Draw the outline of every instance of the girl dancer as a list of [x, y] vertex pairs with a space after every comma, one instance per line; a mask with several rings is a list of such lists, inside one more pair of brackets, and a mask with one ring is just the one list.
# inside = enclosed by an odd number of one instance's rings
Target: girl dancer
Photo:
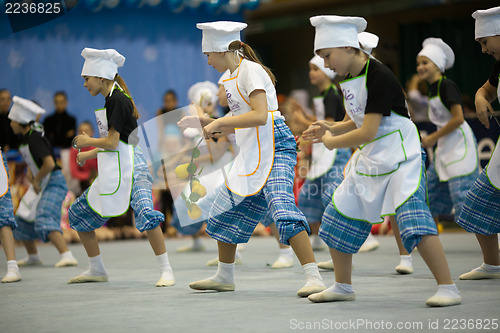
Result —
[[[223, 82], [226, 92], [228, 103], [233, 116], [207, 120], [201, 124], [207, 137], [211, 137], [217, 132], [234, 130], [239, 152], [226, 179], [226, 187], [219, 192], [210, 212], [207, 229], [207, 233], [218, 241], [219, 255], [219, 262], [217, 274], [207, 279], [191, 283], [189, 287], [199, 290], [233, 291], [235, 287], [234, 280], [234, 263], [237, 243], [247, 243], [256, 225], [264, 218], [266, 211], [270, 210], [280, 233], [280, 242], [291, 245], [302, 265], [306, 278], [306, 284], [298, 291], [298, 295], [304, 297], [325, 288], [317, 266], [308, 236], [309, 227], [304, 216], [295, 205], [293, 193], [293, 169], [296, 162], [296, 142], [279, 111], [274, 84], [275, 78], [268, 68], [262, 65], [251, 48], [240, 41], [240, 32], [248, 25], [237, 22], [212, 22], [196, 24], [203, 31], [202, 50], [208, 57], [208, 63], [221, 73], [230, 70], [230, 77]], [[182, 126], [185, 120], [178, 124]]]
[[322, 292], [308, 296], [312, 302], [322, 302], [354, 300], [355, 296], [351, 283], [352, 254], [356, 253], [368, 235], [373, 223], [381, 223], [385, 215], [395, 215], [404, 245], [409, 253], [416, 246], [438, 282], [438, 292], [426, 301], [427, 306], [447, 306], [459, 304], [461, 300], [460, 294], [451, 279], [445, 255], [438, 237], [436, 227], [426, 203], [425, 186], [422, 175], [424, 170], [418, 133], [415, 126], [410, 120], [401, 86], [390, 70], [379, 62], [371, 60], [360, 48], [358, 34], [366, 28], [367, 22], [361, 17], [318, 16], [310, 18], [311, 24], [316, 28], [315, 51], [325, 60], [325, 64], [340, 75], [348, 75], [346, 80], [341, 82], [346, 112], [351, 120], [332, 126], [313, 126], [304, 133], [306, 137], [322, 141], [328, 149], [359, 146], [346, 167], [345, 178], [336, 190], [323, 216], [320, 232], [320, 236], [329, 246], [335, 268], [335, 282], [333, 286]]
[[155, 286], [160, 287], [173, 286], [175, 282], [172, 269], [170, 266], [161, 229], [159, 225], [164, 219], [164, 215], [153, 209], [152, 192], [152, 178], [142, 151], [137, 145], [138, 139], [134, 131], [137, 127], [138, 112], [125, 83], [117, 73], [117, 68], [123, 66], [126, 58], [113, 49], [101, 50], [86, 48], [81, 52], [85, 62], [81, 74], [85, 81], [84, 85], [92, 96], [103, 95], [105, 99], [105, 108], [95, 111], [100, 138], [92, 138], [85, 134], [75, 137], [73, 144], [76, 149], [91, 146], [98, 147], [94, 150], [78, 153], [77, 162], [82, 165], [86, 160], [97, 157], [99, 175], [90, 187], [74, 202], [69, 211], [70, 226], [77, 231], [89, 257], [90, 267], [87, 271], [69, 280], [68, 283], [105, 282], [108, 278], [101, 256], [95, 230], [102, 226], [109, 217], [121, 215], [131, 206], [134, 210], [136, 227], [140, 231], [146, 231], [150, 243], [159, 263], [161, 275]]
[[[500, 154], [499, 141], [498, 141], [488, 164], [483, 170], [467, 194], [464, 206], [457, 223], [469, 232], [475, 233], [483, 254], [483, 264], [469, 272], [461, 275], [459, 279], [466, 280], [500, 278], [500, 260], [497, 233], [500, 233]], [[471, 15], [475, 18], [475, 39], [481, 44], [482, 52], [492, 55], [497, 61], [489, 78], [482, 87], [477, 90], [475, 97], [476, 110], [478, 117], [485, 127], [489, 129], [489, 112], [494, 112], [491, 103], [500, 96], [500, 86], [499, 82], [500, 72], [500, 7], [495, 7], [487, 10], [478, 10]]]
[[45, 242], [51, 241], [55, 246], [61, 255], [61, 259], [55, 264], [56, 267], [73, 266], [78, 264], [63, 238], [60, 225], [61, 215], [61, 207], [67, 192], [66, 182], [60, 168], [56, 163], [52, 148], [47, 138], [43, 136], [43, 127], [36, 121], [38, 116], [46, 112], [45, 110], [33, 102], [14, 95], [13, 101], [14, 103], [8, 117], [11, 121], [11, 126], [15, 134], [23, 135], [19, 149], [23, 158], [28, 165], [27, 176], [31, 184], [28, 190], [23, 197], [16, 213], [16, 221], [18, 226], [14, 231], [14, 237], [18, 240], [22, 240], [28, 253], [28, 257], [19, 261], [18, 266], [33, 265], [42, 265], [41, 259], [36, 246], [35, 240], [40, 238]]

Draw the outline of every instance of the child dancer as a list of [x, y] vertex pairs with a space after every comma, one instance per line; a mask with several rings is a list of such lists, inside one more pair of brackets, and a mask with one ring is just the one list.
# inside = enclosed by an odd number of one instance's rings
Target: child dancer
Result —
[[361, 51], [357, 34], [365, 29], [367, 22], [361, 17], [317, 16], [311, 18], [311, 24], [316, 28], [315, 51], [325, 60], [325, 64], [340, 75], [348, 75], [347, 79], [341, 82], [346, 112], [351, 120], [332, 126], [313, 126], [304, 133], [304, 137], [321, 140], [328, 149], [359, 146], [346, 167], [345, 178], [336, 190], [323, 216], [320, 235], [330, 248], [335, 268], [335, 282], [333, 286], [322, 292], [308, 296], [312, 302], [325, 302], [354, 300], [355, 296], [351, 283], [352, 254], [356, 253], [370, 231], [372, 223], [381, 223], [385, 215], [395, 215], [404, 245], [409, 253], [416, 246], [439, 284], [437, 293], [426, 301], [427, 306], [447, 306], [461, 304], [460, 293], [452, 281], [445, 256], [426, 202], [420, 141], [416, 127], [410, 120], [401, 86], [390, 70], [379, 62], [373, 61]]
[[6, 256], [7, 262], [7, 274], [2, 278], [1, 282], [4, 283], [16, 282], [21, 280], [21, 276], [19, 270], [15, 257], [15, 247], [13, 234], [12, 230], [16, 228], [17, 226], [14, 216], [11, 196], [8, 179], [8, 168], [7, 161], [0, 147], [0, 240]]
[[430, 210], [437, 224], [439, 215], [449, 214], [454, 207], [456, 221], [462, 209], [468, 189], [472, 186], [478, 175], [478, 158], [476, 140], [471, 128], [464, 120], [463, 112], [461, 104], [462, 98], [459, 88], [455, 83], [443, 75], [444, 71], [452, 67], [455, 57], [452, 49], [439, 38], [426, 38], [423, 43], [423, 48], [417, 56], [417, 72], [420, 78], [430, 83], [428, 115], [430, 121], [437, 126], [437, 130], [422, 139], [423, 148], [433, 147], [437, 142], [437, 147], [432, 161], [427, 172], [427, 179]]
[[[293, 169], [296, 162], [296, 142], [278, 110], [274, 75], [260, 63], [250, 46], [240, 41], [240, 32], [248, 25], [237, 22], [212, 22], [196, 24], [203, 31], [202, 50], [208, 57], [208, 63], [221, 73], [230, 70], [230, 77], [223, 81], [232, 116], [202, 121], [202, 126], [207, 137], [212, 137], [215, 132], [234, 130], [239, 152], [226, 179], [226, 187], [219, 192], [210, 212], [207, 229], [207, 233], [218, 241], [219, 255], [218, 271], [213, 277], [191, 283], [190, 288], [201, 290], [234, 291], [234, 271], [235, 254], [237, 243], [247, 243], [257, 223], [264, 218], [266, 211], [270, 210], [280, 233], [280, 242], [291, 245], [302, 265], [306, 278], [306, 284], [297, 292], [302, 298], [325, 288], [317, 267], [308, 236], [309, 228], [305, 217], [295, 205], [293, 193]], [[178, 124], [183, 127], [184, 119]]]
[[15, 217], [18, 226], [14, 231], [15, 239], [22, 240], [28, 253], [28, 257], [18, 261], [18, 266], [37, 265], [43, 264], [34, 241], [40, 238], [45, 242], [51, 241], [55, 246], [61, 255], [61, 259], [56, 263], [54, 267], [74, 266], [79, 264], [69, 249], [63, 237], [60, 226], [61, 214], [61, 207], [67, 192], [66, 182], [60, 168], [56, 163], [55, 157], [48, 139], [43, 136], [43, 128], [40, 124], [35, 122], [38, 116], [46, 112], [45, 110], [33, 102], [14, 95], [13, 105], [8, 117], [11, 121], [11, 126], [15, 134], [22, 135], [21, 143], [19, 149], [22, 156], [28, 166], [27, 177], [31, 184], [21, 201]]
[[136, 227], [140, 231], [146, 231], [150, 243], [159, 263], [161, 275], [155, 286], [160, 287], [172, 286], [176, 283], [170, 266], [162, 232], [159, 225], [164, 219], [164, 215], [153, 209], [152, 192], [152, 178], [142, 151], [137, 145], [138, 139], [133, 131], [137, 126], [138, 112], [125, 83], [117, 73], [117, 68], [123, 66], [125, 58], [114, 49], [100, 50], [85, 48], [82, 52], [85, 62], [81, 74], [85, 81], [84, 85], [92, 96], [103, 95], [105, 99], [105, 109], [96, 110], [96, 115], [100, 138], [92, 138], [85, 134], [77, 135], [73, 144], [76, 149], [91, 146], [98, 147], [94, 150], [78, 153], [77, 162], [82, 165], [88, 159], [98, 157], [98, 169], [99, 175], [90, 187], [74, 202], [69, 211], [70, 226], [77, 231], [89, 257], [90, 267], [87, 271], [71, 279], [67, 283], [106, 282], [108, 278], [101, 256], [95, 230], [102, 226], [109, 217], [121, 215], [131, 206], [134, 210]]
[[[483, 170], [467, 194], [465, 203], [457, 222], [467, 231], [475, 234], [481, 248], [483, 256], [483, 264], [469, 272], [461, 275], [459, 279], [466, 280], [500, 278], [500, 260], [497, 233], [500, 233], [500, 154], [499, 141], [498, 141], [488, 164]], [[478, 117], [485, 127], [489, 129], [489, 112], [494, 112], [491, 103], [500, 96], [500, 86], [499, 82], [500, 74], [500, 7], [495, 7], [487, 10], [478, 10], [472, 15], [475, 20], [475, 39], [480, 43], [483, 53], [491, 54], [497, 61], [489, 78], [482, 87], [477, 90], [475, 97], [476, 110]]]

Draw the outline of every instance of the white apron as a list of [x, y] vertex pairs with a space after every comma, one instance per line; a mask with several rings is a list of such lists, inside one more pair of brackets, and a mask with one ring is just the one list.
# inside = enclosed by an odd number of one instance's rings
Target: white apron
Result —
[[[371, 223], [383, 223], [383, 216], [395, 214], [396, 209], [404, 203], [417, 190], [420, 183], [421, 169], [421, 147], [417, 129], [410, 119], [392, 112], [391, 116], [383, 117], [376, 136], [372, 141], [361, 146], [353, 154], [344, 171], [345, 178], [333, 195], [333, 203], [338, 211], [346, 217]], [[370, 59], [368, 61], [364, 75], [344, 81], [340, 84], [344, 95], [346, 112], [359, 129], [362, 125], [367, 101], [366, 76]]]
[[[90, 207], [102, 217], [112, 217], [124, 214], [129, 209], [133, 181], [134, 159], [134, 146], [119, 141], [118, 147], [114, 151], [101, 149], [97, 152], [98, 172], [98, 176], [92, 184], [87, 193], [87, 201]], [[95, 111], [99, 132], [101, 138], [108, 136], [108, 121], [106, 115], [106, 109], [100, 109]], [[114, 92], [112, 88], [110, 95]]]
[[[274, 160], [274, 119], [281, 116], [279, 111], [269, 111], [266, 124], [262, 126], [246, 128], [235, 128], [235, 137], [238, 153], [232, 166], [226, 178], [226, 186], [232, 192], [240, 196], [251, 196], [259, 192], [266, 183], [272, 168]], [[251, 111], [251, 107], [249, 103], [241, 94], [238, 87], [238, 77], [240, 66], [239, 66], [235, 77], [223, 80], [223, 84], [227, 94], [228, 104], [233, 116], [240, 115]]]
[[[311, 164], [307, 174], [307, 179], [312, 180], [316, 179], [324, 175], [333, 167], [337, 153], [337, 149], [330, 150], [321, 143], [312, 143]], [[324, 96], [314, 97], [313, 101], [317, 120], [324, 120], [325, 118]]]
[[[478, 167], [478, 158], [476, 142], [472, 130], [465, 120], [459, 127], [447, 135], [438, 139], [436, 149], [434, 154], [436, 171], [440, 181], [445, 182], [453, 178], [467, 175], [472, 173]], [[429, 119], [439, 129], [446, 125], [452, 117], [451, 113], [442, 102], [439, 93], [441, 83], [443, 78], [441, 78], [438, 84], [438, 96], [429, 99], [428, 114]]]
[[[499, 149], [500, 143], [500, 135], [494, 150], [487, 166], [486, 167], [486, 174], [492, 186], [493, 186], [500, 191], [500, 147]], [[497, 88], [497, 97], [500, 101], [500, 83]]]
[[[42, 180], [41, 185], [42, 190], [38, 195], [31, 184], [28, 189], [21, 199], [17, 210], [15, 214], [28, 222], [34, 222], [36, 217], [36, 212], [38, 204], [41, 198], [43, 192], [48, 182], [50, 177], [50, 173]], [[34, 179], [39, 171], [39, 169], [31, 154], [29, 149], [29, 145], [26, 144], [19, 147], [19, 150], [24, 160], [30, 169], [32, 173]]]
[[8, 176], [6, 168], [4, 164], [3, 163], [3, 157], [2, 152], [0, 147], [0, 164], [1, 162], [0, 171], [0, 198], [4, 196], [8, 191], [9, 187]]

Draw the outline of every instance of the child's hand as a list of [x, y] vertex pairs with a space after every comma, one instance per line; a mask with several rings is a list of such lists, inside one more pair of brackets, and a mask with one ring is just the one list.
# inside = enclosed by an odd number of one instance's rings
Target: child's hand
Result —
[[425, 148], [433, 147], [436, 143], [437, 141], [432, 134], [427, 136], [423, 138], [422, 139], [422, 147]]
[[334, 137], [331, 132], [327, 130], [324, 134], [322, 138], [322, 142], [324, 143], [325, 147], [331, 150], [335, 148], [336, 148], [333, 144], [332, 140]]
[[32, 184], [34, 190], [36, 194], [39, 194], [42, 190], [41, 185], [40, 187], [40, 182], [38, 182], [34, 181]]
[[310, 140], [314, 143], [316, 143], [321, 142], [322, 138], [325, 134], [326, 133], [328, 128], [327, 124], [323, 121], [317, 121], [313, 123], [302, 133], [302, 137], [306, 140]]
[[205, 126], [204, 125], [203, 131], [204, 129], [205, 138], [211, 138], [215, 136], [216, 134], [220, 134], [221, 131], [220, 130], [219, 121], [216, 120]]
[[73, 139], [72, 144], [75, 149], [81, 149], [81, 148], [89, 146], [88, 141], [88, 140], [90, 137], [87, 133], [83, 132], [81, 132], [83, 133], [77, 136]]
[[493, 109], [490, 103], [483, 97], [476, 97], [475, 101], [476, 111], [478, 118], [485, 127], [489, 129], [490, 125], [489, 124], [489, 118], [490, 114], [489, 113], [493, 114]]
[[79, 166], [83, 166], [88, 158], [87, 157], [87, 152], [79, 152], [77, 155], [76, 162]]

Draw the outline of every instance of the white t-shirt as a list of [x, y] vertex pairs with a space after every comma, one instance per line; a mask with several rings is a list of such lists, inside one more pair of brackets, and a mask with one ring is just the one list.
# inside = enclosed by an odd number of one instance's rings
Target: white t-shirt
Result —
[[274, 86], [269, 76], [262, 66], [256, 63], [246, 59], [243, 59], [238, 69], [233, 72], [230, 77], [232, 78], [238, 75], [237, 81], [239, 90], [245, 100], [249, 102], [249, 95], [256, 90], [264, 90], [266, 93], [268, 111], [278, 110], [278, 105], [275, 87]]

